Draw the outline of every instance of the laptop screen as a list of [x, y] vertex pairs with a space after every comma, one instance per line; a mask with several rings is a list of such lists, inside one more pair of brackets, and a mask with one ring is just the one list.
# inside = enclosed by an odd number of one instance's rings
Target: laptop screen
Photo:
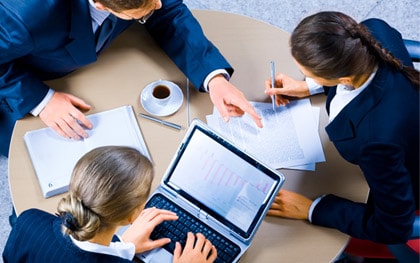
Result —
[[248, 238], [257, 225], [269, 202], [279, 184], [282, 184], [284, 179], [275, 171], [268, 168], [234, 146], [218, 135], [208, 129], [196, 125], [184, 141], [164, 181], [167, 185], [187, 199], [243, 237]]

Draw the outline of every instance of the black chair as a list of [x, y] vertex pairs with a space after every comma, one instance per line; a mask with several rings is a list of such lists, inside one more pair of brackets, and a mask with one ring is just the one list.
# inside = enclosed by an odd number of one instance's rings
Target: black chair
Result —
[[[407, 244], [399, 244], [397, 245], [388, 245], [388, 248], [395, 257], [400, 263], [416, 263], [420, 262], [420, 257], [419, 252], [414, 250]], [[411, 239], [417, 239], [417, 241], [414, 245], [418, 249], [419, 243], [418, 238], [419, 240], [420, 234], [420, 216], [416, 216], [415, 220], [413, 224], [413, 229]]]
[[420, 62], [420, 41], [411, 40], [407, 39], [403, 39], [405, 45], [409, 53], [411, 58], [412, 58], [413, 62]]

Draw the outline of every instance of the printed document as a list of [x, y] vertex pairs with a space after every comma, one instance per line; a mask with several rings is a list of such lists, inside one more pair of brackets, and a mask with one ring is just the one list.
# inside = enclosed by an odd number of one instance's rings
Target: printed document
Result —
[[[318, 131], [319, 114], [319, 110], [312, 107], [309, 99], [293, 100], [288, 105], [277, 107], [273, 111], [271, 103], [251, 102], [257, 112], [262, 118], [263, 128], [258, 128], [251, 117], [247, 114], [241, 117], [231, 117], [229, 122], [225, 123], [215, 108], [212, 115], [206, 116], [208, 125], [213, 128], [235, 144], [256, 157], [274, 168], [286, 168], [295, 169], [314, 170], [315, 163], [326, 161]], [[318, 113], [315, 117], [314, 111]]]

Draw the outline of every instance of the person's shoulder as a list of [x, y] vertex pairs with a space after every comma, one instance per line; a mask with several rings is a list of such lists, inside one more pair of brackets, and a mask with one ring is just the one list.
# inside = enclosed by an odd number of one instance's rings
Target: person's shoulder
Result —
[[361, 23], [366, 24], [366, 23], [369, 24], [387, 25], [389, 24], [385, 21], [381, 19], [377, 18], [369, 18], [367, 19], [362, 21]]
[[42, 222], [49, 222], [55, 220], [56, 216], [53, 215], [47, 212], [43, 211], [39, 209], [32, 208], [22, 212], [18, 217], [17, 219], [17, 223], [19, 224], [30, 222], [32, 226], [34, 223], [38, 224]]
[[[45, 31], [47, 29], [55, 27], [69, 17], [72, 12], [69, 10], [77, 10], [74, 12], [84, 13], [88, 13], [89, 3], [85, 0], [61, 1], [47, 1], [42, 4], [37, 0], [27, 0], [23, 1], [17, 0], [9, 0], [5, 1], [1, 1], [0, 10], [4, 9], [4, 17], [0, 17], [0, 22], [4, 19], [11, 19], [23, 23], [28, 29], [37, 29]], [[36, 10], [37, 14], [43, 14], [34, 18], [33, 10]], [[57, 14], [63, 14], [58, 17]], [[52, 20], [57, 23], [51, 23]]]
[[29, 216], [53, 216], [53, 215], [49, 213], [39, 209], [35, 208], [30, 208], [30, 209], [23, 211], [19, 217], [22, 216], [26, 217]]
[[361, 22], [361, 24], [365, 25], [367, 27], [372, 30], [372, 29], [377, 30], [385, 30], [383, 29], [391, 30], [395, 31], [396, 30], [392, 27], [385, 21], [381, 19], [377, 18], [370, 18]]
[[[31, 7], [33, 11], [34, 6], [35, 7], [40, 10], [44, 11], [49, 9], [53, 7], [65, 5], [66, 6], [70, 6], [71, 3], [65, 3], [66, 1], [54, 1], [47, 1], [49, 2], [42, 5], [40, 5], [38, 0], [27, 0], [23, 1], [19, 0], [8, 0], [6, 1], [2, 1], [2, 5], [8, 9], [15, 12], [19, 13], [28, 11]], [[70, 2], [81, 3], [88, 3], [88, 1], [80, 0], [76, 0], [78, 1], [72, 1]]]

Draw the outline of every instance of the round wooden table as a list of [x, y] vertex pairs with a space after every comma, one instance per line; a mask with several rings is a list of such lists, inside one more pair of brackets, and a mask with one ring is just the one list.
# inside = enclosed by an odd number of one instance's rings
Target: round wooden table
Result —
[[[158, 79], [166, 79], [175, 82], [182, 88], [185, 96], [186, 78], [155, 43], [141, 25], [135, 24], [122, 34], [100, 58], [98, 62], [77, 71], [63, 78], [47, 83], [54, 89], [69, 92], [87, 101], [93, 108], [88, 114], [130, 104], [136, 112], [146, 113], [139, 102], [140, 93], [147, 84]], [[297, 78], [302, 77], [295, 65], [290, 54], [288, 44], [289, 34], [269, 24], [246, 17], [229, 13], [210, 11], [193, 11], [208, 38], [218, 47], [235, 69], [231, 82], [243, 91], [250, 101], [264, 101], [268, 99], [264, 92], [264, 81], [270, 77], [270, 60], [276, 61], [276, 71], [285, 73]], [[252, 245], [242, 258], [240, 262], [330, 262], [340, 253], [348, 240], [348, 236], [335, 230], [312, 225], [305, 221], [266, 217], [253, 241]], [[289, 170], [281, 170], [287, 178], [283, 188], [300, 192], [311, 198], [328, 192], [358, 201], [364, 201], [368, 190], [367, 185], [359, 169], [343, 160], [329, 141], [324, 130], [327, 118], [324, 106], [324, 95], [311, 97], [312, 104], [321, 107], [319, 131], [327, 161], [316, 165], [316, 172]], [[23, 141], [25, 131], [45, 127], [39, 118], [27, 117], [17, 122], [14, 130], [9, 155], [9, 179], [12, 198], [17, 214], [26, 209], [35, 207], [54, 213], [60, 196], [56, 196], [46, 199], [42, 195], [33, 168]], [[157, 186], [186, 130], [177, 131], [143, 119], [137, 119], [155, 166], [155, 178], [153, 188]], [[208, 94], [198, 92], [191, 88], [190, 116], [205, 121], [205, 116], [212, 113], [213, 107]], [[187, 127], [187, 109], [185, 100], [179, 112], [164, 119]]]

